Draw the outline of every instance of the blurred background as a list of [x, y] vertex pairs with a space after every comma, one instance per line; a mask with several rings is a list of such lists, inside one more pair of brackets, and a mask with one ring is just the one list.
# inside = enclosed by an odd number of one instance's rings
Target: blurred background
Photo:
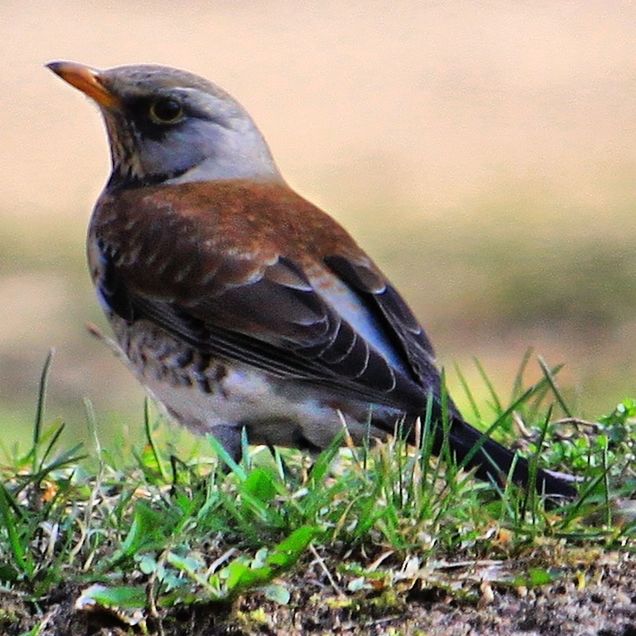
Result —
[[558, 380], [578, 414], [593, 417], [611, 410], [617, 401], [636, 392], [636, 179], [636, 5], [628, 2], [467, 1], [461, 2], [392, 1], [162, 2], [3, 2], [0, 39], [3, 44], [0, 179], [0, 441], [5, 447], [30, 435], [39, 373], [49, 347], [57, 348], [50, 381], [48, 418], [63, 417], [74, 436], [85, 436], [84, 397], [93, 401], [105, 444], [118, 426], [138, 430], [144, 397], [129, 374], [104, 346], [86, 333], [85, 322], [104, 324], [85, 268], [84, 239], [91, 208], [108, 175], [107, 141], [96, 108], [42, 66], [50, 60], [69, 59], [100, 67], [149, 62], [186, 68], [223, 86], [242, 102], [260, 125], [289, 184], [340, 220], [375, 258], [409, 301], [429, 333], [458, 403], [467, 405], [454, 366], [458, 365], [483, 403], [488, 399], [472, 360], [477, 356], [505, 399], [524, 353], [529, 347], [552, 363], [567, 363]]

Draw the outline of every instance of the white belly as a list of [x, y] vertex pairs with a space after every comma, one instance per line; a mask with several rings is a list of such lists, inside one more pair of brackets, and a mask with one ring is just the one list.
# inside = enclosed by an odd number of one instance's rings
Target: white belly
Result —
[[162, 331], [143, 322], [135, 323], [131, 326], [115, 317], [113, 326], [131, 369], [153, 398], [162, 404], [173, 419], [200, 434], [210, 433], [222, 439], [230, 435], [239, 440], [242, 428], [246, 428], [249, 442], [255, 444], [325, 448], [342, 431], [345, 424], [350, 435], [358, 444], [367, 436], [385, 437], [387, 432], [369, 425], [371, 410], [364, 405], [357, 405], [355, 417], [325, 399], [321, 391], [301, 382], [286, 381], [275, 378], [258, 369], [242, 363], [206, 359], [203, 366], [201, 356], [195, 352], [187, 365], [181, 362], [184, 345]]

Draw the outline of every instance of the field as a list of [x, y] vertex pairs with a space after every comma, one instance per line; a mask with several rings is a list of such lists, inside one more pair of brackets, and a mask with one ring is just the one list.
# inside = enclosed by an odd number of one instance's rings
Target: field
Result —
[[[84, 3], [4, 2], [0, 36], [6, 45], [0, 153], [4, 182], [0, 191], [0, 403], [2, 494], [0, 524], [1, 633], [88, 633], [90, 615], [72, 610], [78, 594], [99, 579], [143, 588], [146, 601], [161, 599], [158, 570], [148, 561], [172, 552], [191, 561], [171, 572], [201, 601], [213, 601], [197, 567], [208, 568], [227, 550], [237, 550], [216, 567], [220, 572], [236, 559], [257, 560], [302, 526], [319, 532], [297, 543], [300, 566], [289, 563], [268, 583], [276, 600], [266, 600], [255, 584], [227, 594], [233, 603], [200, 607], [182, 598], [183, 618], [206, 630], [403, 633], [432, 632], [435, 621], [453, 620], [442, 633], [578, 633], [565, 617], [580, 618], [579, 633], [633, 634], [636, 591], [626, 572], [633, 568], [633, 415], [630, 398], [636, 398], [636, 219], [636, 8], [623, 2], [548, 3], [322, 2], [319, 6], [289, 1], [277, 3]], [[329, 459], [322, 484], [307, 471], [307, 457], [285, 454], [289, 470], [257, 448], [251, 465], [218, 477], [214, 448], [151, 416], [144, 426], [144, 394], [121, 364], [85, 327], [90, 322], [107, 331], [86, 272], [84, 238], [90, 210], [109, 172], [106, 139], [96, 109], [42, 67], [53, 59], [71, 59], [103, 67], [148, 61], [188, 68], [228, 88], [254, 115], [291, 186], [340, 220], [386, 272], [425, 326], [447, 375], [448, 390], [470, 421], [487, 429], [519, 395], [517, 371], [530, 350], [523, 386], [546, 381], [538, 356], [550, 367], [565, 364], [539, 406], [520, 406], [528, 431], [507, 415], [498, 434], [530, 452], [550, 414], [541, 461], [586, 476], [583, 501], [552, 512], [516, 493], [500, 493], [460, 477], [448, 497], [438, 496], [446, 472], [422, 478], [431, 499], [412, 511], [413, 486], [398, 503], [390, 493], [419, 466], [437, 464], [406, 449], [372, 449], [368, 463], [351, 451]], [[156, 546], [136, 545], [131, 528], [157, 516], [184, 514], [180, 533], [159, 533]], [[212, 506], [232, 531], [216, 545], [206, 518], [190, 527], [191, 514], [176, 508]], [[151, 611], [135, 597], [131, 607], [143, 610], [149, 629], [170, 631], [177, 605]], [[386, 502], [385, 513], [357, 534], [352, 515], [375, 496]], [[41, 370], [50, 348], [56, 351], [49, 375], [46, 415], [40, 422], [35, 415]], [[140, 631], [109, 610], [97, 613], [102, 629]], [[578, 445], [562, 440], [562, 421], [571, 415], [587, 424], [577, 429]], [[242, 512], [245, 484], [265, 479], [265, 490]], [[307, 492], [327, 500], [325, 516], [304, 506]], [[562, 632], [548, 623], [564, 601]], [[106, 564], [97, 577], [86, 576], [96, 559]], [[245, 523], [263, 530], [261, 538], [245, 534]], [[284, 520], [268, 517], [270, 507], [284, 509]], [[607, 481], [601, 478], [610, 455], [615, 459]], [[100, 538], [81, 538], [89, 525]], [[575, 608], [595, 608], [584, 620]], [[62, 422], [65, 426], [47, 454], [47, 449]], [[604, 505], [619, 492], [616, 510]], [[172, 473], [170, 456], [182, 458]], [[117, 554], [128, 541], [130, 554]]]

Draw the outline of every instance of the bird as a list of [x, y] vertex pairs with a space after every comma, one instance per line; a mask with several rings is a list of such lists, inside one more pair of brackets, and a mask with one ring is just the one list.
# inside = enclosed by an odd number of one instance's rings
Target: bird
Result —
[[[403, 298], [374, 262], [333, 218], [295, 192], [285, 181], [260, 130], [242, 105], [217, 85], [190, 72], [157, 65], [131, 65], [102, 70], [74, 62], [55, 61], [47, 68], [98, 104], [109, 139], [112, 170], [93, 212], [88, 231], [87, 252], [90, 272], [101, 305], [133, 373], [173, 419], [200, 434], [212, 434], [235, 462], [241, 460], [243, 430], [250, 444], [291, 447], [317, 452], [330, 446], [345, 427], [353, 444], [385, 439], [399, 431], [411, 444], [416, 441], [417, 420], [429, 411], [435, 424], [430, 430], [433, 453], [440, 454], [446, 440], [452, 454], [479, 478], [503, 485], [510, 479], [526, 488], [532, 480], [529, 462], [469, 424], [445, 392], [430, 339]], [[569, 476], [538, 468], [535, 487], [546, 496], [571, 499], [576, 493]]]

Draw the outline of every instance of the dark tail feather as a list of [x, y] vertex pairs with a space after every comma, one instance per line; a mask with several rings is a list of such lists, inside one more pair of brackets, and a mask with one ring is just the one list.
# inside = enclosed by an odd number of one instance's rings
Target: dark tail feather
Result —
[[[493, 440], [487, 437], [457, 416], [453, 418], [448, 435], [450, 450], [460, 464], [468, 457], [465, 468], [476, 468], [475, 474], [478, 478], [488, 481], [494, 481], [502, 485], [509, 476], [514, 461], [515, 466], [512, 475], [513, 481], [526, 488], [530, 481], [530, 467], [527, 460], [517, 455], [515, 461], [515, 453]], [[572, 484], [577, 480], [566, 474], [555, 473], [538, 468], [536, 478], [536, 488], [539, 493], [552, 497], [574, 498], [578, 493]], [[440, 453], [443, 437], [440, 423], [436, 429], [436, 436], [433, 449], [435, 453]], [[477, 451], [472, 450], [481, 443]]]

